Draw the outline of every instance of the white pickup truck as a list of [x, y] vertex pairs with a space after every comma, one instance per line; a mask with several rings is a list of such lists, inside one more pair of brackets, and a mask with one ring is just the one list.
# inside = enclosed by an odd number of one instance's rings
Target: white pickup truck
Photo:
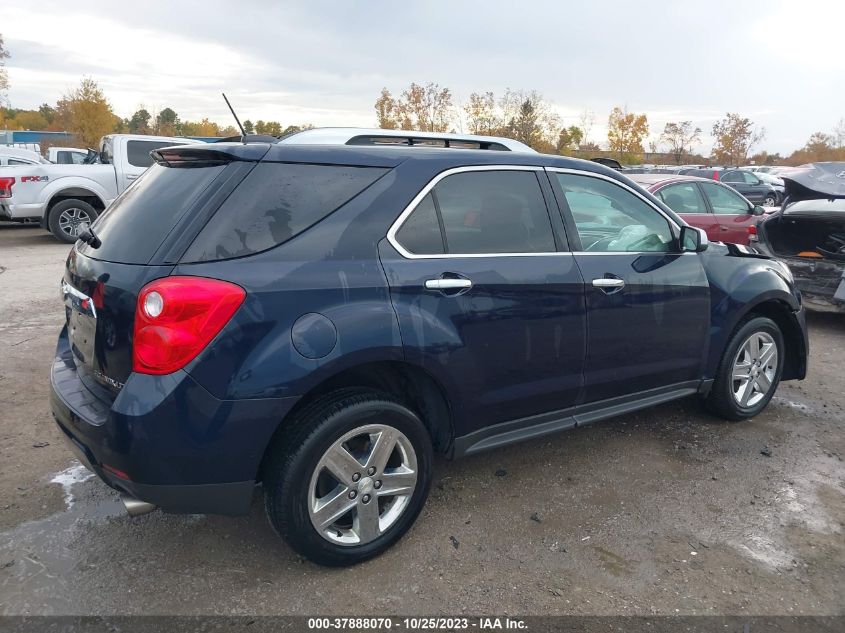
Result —
[[86, 165], [64, 164], [47, 164], [4, 167], [0, 169], [0, 220], [24, 221], [37, 221], [58, 239], [67, 243], [73, 243], [81, 232], [130, 184], [152, 164], [151, 151], [168, 146], [202, 142], [181, 138], [115, 134], [103, 137], [100, 146], [100, 164]]

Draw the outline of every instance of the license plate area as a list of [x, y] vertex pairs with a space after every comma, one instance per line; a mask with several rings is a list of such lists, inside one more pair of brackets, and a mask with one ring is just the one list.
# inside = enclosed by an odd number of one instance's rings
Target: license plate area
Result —
[[92, 299], [72, 286], [62, 281], [62, 294], [66, 308], [68, 324], [68, 333], [72, 352], [78, 365], [86, 365], [92, 368], [94, 359], [97, 313]]

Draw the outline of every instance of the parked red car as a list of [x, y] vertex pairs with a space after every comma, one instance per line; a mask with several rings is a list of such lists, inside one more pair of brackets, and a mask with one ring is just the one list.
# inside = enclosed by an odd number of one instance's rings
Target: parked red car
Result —
[[765, 214], [765, 209], [752, 203], [732, 188], [710, 179], [690, 176], [666, 174], [633, 174], [629, 177], [657, 197], [691, 225], [706, 230], [709, 240], [748, 245], [751, 233], [756, 230], [757, 217]]

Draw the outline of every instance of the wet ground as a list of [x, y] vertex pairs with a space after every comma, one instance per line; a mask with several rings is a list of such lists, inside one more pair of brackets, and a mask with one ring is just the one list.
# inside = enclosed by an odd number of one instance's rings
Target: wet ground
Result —
[[814, 314], [810, 319], [812, 355], [809, 380], [782, 384], [774, 401], [762, 415], [745, 423], [728, 423], [703, 414], [693, 398], [548, 438], [454, 462], [438, 462], [431, 496], [415, 527], [394, 549], [377, 559], [351, 569], [329, 570], [305, 562], [279, 541], [264, 518], [259, 490], [250, 516], [239, 518], [153, 514], [133, 519], [124, 514], [115, 494], [75, 463], [51, 421], [47, 401], [48, 370], [62, 315], [57, 288], [67, 248], [39, 228], [0, 226], [0, 614], [523, 614], [845, 614], [845, 378], [845, 317]]

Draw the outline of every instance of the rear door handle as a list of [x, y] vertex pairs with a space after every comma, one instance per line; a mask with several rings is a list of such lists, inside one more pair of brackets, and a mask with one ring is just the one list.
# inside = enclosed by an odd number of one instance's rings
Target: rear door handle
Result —
[[446, 290], [457, 290], [468, 289], [472, 287], [472, 281], [468, 279], [458, 278], [443, 278], [439, 279], [430, 279], [425, 281], [425, 288], [429, 290], [437, 290], [441, 291]]
[[625, 285], [625, 280], [614, 278], [597, 278], [592, 281], [593, 286], [600, 289], [604, 292], [609, 294], [622, 289]]

